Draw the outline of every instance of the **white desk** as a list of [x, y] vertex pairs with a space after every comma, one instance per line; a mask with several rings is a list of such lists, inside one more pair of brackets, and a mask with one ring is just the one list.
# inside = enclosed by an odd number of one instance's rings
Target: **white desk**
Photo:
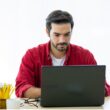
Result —
[[[25, 104], [21, 107], [19, 108], [22, 109], [42, 109], [43, 110], [43, 109], [56, 110], [54, 109], [61, 110], [61, 109], [68, 110], [70, 109], [75, 110], [110, 110], [110, 97], [106, 97], [105, 100], [105, 101], [104, 105], [95, 107], [41, 107], [39, 102], [38, 104], [38, 108], [36, 107], [31, 105], [31, 107], [29, 104]], [[21, 99], [21, 103], [22, 102], [25, 100]], [[34, 102], [33, 101], [33, 103], [34, 103]]]

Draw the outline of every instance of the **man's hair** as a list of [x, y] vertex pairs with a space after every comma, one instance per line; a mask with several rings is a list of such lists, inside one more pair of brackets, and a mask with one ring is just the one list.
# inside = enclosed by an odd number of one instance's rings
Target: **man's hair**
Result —
[[51, 23], [61, 24], [62, 23], [70, 23], [71, 25], [71, 29], [72, 29], [74, 25], [74, 21], [73, 20], [72, 15], [65, 11], [60, 10], [56, 10], [52, 12], [51, 12], [46, 19], [46, 27], [50, 33], [51, 27]]

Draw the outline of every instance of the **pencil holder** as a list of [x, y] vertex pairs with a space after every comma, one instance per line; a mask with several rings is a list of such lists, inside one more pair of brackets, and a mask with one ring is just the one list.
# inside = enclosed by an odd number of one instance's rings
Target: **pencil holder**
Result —
[[0, 109], [6, 109], [6, 99], [0, 99]]
[[14, 87], [10, 84], [9, 84], [3, 83], [5, 84], [0, 84], [0, 109], [6, 109], [6, 102], [8, 98], [9, 100], [14, 90]]

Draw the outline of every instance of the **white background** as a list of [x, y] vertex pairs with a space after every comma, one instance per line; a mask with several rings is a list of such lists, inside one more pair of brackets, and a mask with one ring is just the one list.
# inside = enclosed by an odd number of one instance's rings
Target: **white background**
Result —
[[71, 41], [71, 43], [74, 43], [90, 50], [94, 55], [98, 63], [99, 64], [103, 64], [107, 66], [106, 71], [106, 78], [108, 83], [110, 84], [110, 58], [109, 60], [110, 52], [110, 48], [109, 50], [110, 44], [110, 11], [109, 13], [110, 7], [110, 0], [0, 0], [0, 82], [5, 83], [3, 82], [15, 84], [15, 79], [17, 75], [21, 60], [27, 49], [31, 48], [38, 45], [38, 44], [43, 43], [49, 40], [49, 39], [45, 32], [45, 20], [48, 14], [52, 11], [56, 9], [66, 10], [72, 14], [75, 24]]

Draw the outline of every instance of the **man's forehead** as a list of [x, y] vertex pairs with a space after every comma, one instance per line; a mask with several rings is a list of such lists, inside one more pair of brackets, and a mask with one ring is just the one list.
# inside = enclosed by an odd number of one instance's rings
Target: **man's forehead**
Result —
[[51, 32], [54, 33], [64, 34], [72, 32], [71, 31], [71, 24], [69, 23], [57, 24], [53, 23], [51, 28]]

